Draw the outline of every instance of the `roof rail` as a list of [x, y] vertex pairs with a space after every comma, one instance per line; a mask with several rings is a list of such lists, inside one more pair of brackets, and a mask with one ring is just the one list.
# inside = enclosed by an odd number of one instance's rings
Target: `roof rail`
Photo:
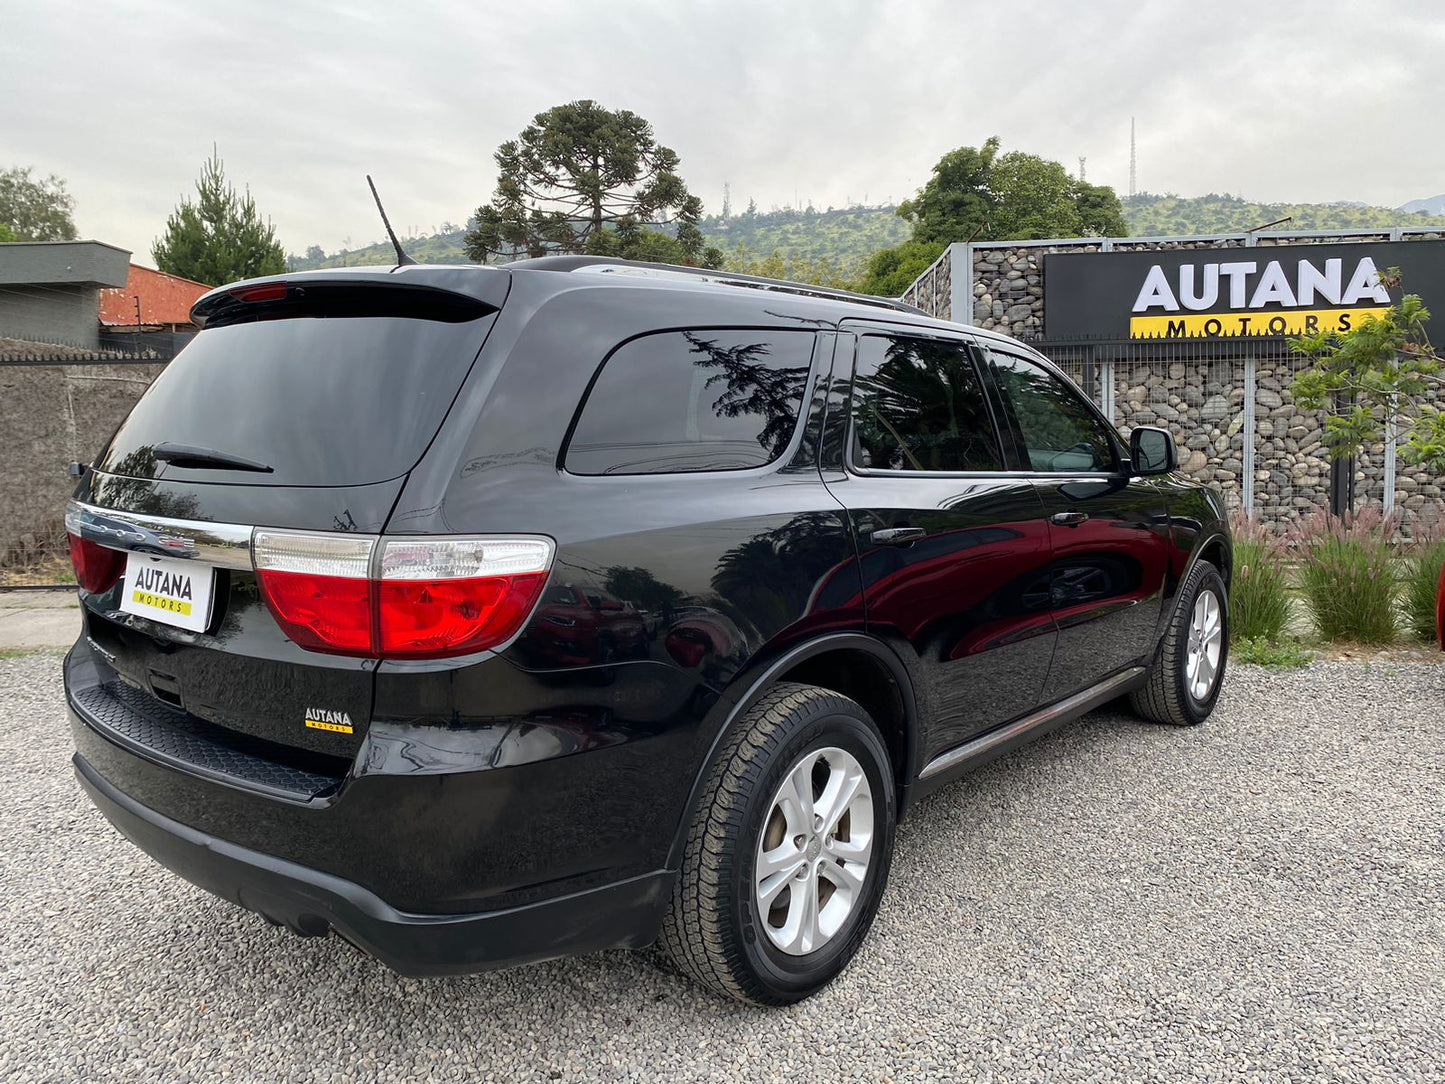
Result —
[[842, 301], [922, 315], [928, 315], [924, 310], [901, 301], [856, 293], [849, 291], [725, 271], [676, 265], [627, 260], [613, 257], [578, 255], [556, 255], [519, 260], [502, 266], [510, 268], [525, 268], [564, 272], [587, 271], [639, 274], [654, 277], [679, 277], [721, 284]]

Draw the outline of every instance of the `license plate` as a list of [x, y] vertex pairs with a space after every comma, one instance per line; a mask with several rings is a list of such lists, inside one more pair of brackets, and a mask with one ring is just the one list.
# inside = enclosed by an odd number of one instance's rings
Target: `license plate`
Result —
[[141, 553], [128, 553], [120, 607], [122, 611], [195, 632], [204, 632], [210, 623], [215, 569], [210, 565], [157, 557]]

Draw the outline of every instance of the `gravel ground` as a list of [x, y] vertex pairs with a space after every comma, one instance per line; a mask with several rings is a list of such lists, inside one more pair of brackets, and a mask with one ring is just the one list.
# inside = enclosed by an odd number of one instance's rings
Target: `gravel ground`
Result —
[[656, 968], [646, 954], [612, 953], [462, 979], [403, 980], [336, 940], [298, 939], [182, 883], [119, 838], [83, 798], [70, 774], [57, 655], [0, 659], [0, 890], [0, 1080], [117, 1080], [846, 1080], [1445, 1080], [1445, 735], [1445, 666], [1324, 662], [1287, 675], [1235, 667], [1214, 718], [1197, 730], [1156, 729], [1101, 711], [941, 792], [902, 825], [891, 885], [872, 935], [849, 970], [821, 996], [785, 1010], [761, 1011], [721, 1001]]

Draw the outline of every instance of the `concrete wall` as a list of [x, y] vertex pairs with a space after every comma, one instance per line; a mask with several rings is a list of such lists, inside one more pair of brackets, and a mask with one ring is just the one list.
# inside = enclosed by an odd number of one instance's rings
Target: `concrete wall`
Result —
[[64, 552], [63, 507], [75, 484], [65, 471], [71, 461], [89, 462], [107, 440], [163, 366], [159, 364], [74, 364], [66, 365], [0, 365], [0, 511], [0, 567], [31, 563], [42, 555]]
[[100, 288], [92, 285], [50, 285], [21, 284], [0, 286], [0, 336], [44, 343], [60, 343], [93, 349], [99, 346], [98, 301]]

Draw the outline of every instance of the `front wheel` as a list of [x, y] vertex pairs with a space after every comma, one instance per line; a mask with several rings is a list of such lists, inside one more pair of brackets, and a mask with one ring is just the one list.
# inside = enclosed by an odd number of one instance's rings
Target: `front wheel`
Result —
[[1213, 564], [1197, 560], [1182, 586], [1178, 603], [1165, 631], [1162, 645], [1141, 689], [1131, 694], [1131, 705], [1146, 720], [1175, 725], [1198, 725], [1211, 714], [1222, 685], [1229, 646], [1228, 596], [1223, 580]]
[[745, 715], [711, 773], [687, 840], [680, 875], [662, 933], [662, 947], [680, 970], [714, 991], [754, 1004], [779, 1005], [800, 1000], [824, 986], [847, 965], [870, 928], [887, 880], [892, 854], [896, 811], [892, 770], [882, 738], [866, 711], [841, 694], [810, 686], [780, 683]]

